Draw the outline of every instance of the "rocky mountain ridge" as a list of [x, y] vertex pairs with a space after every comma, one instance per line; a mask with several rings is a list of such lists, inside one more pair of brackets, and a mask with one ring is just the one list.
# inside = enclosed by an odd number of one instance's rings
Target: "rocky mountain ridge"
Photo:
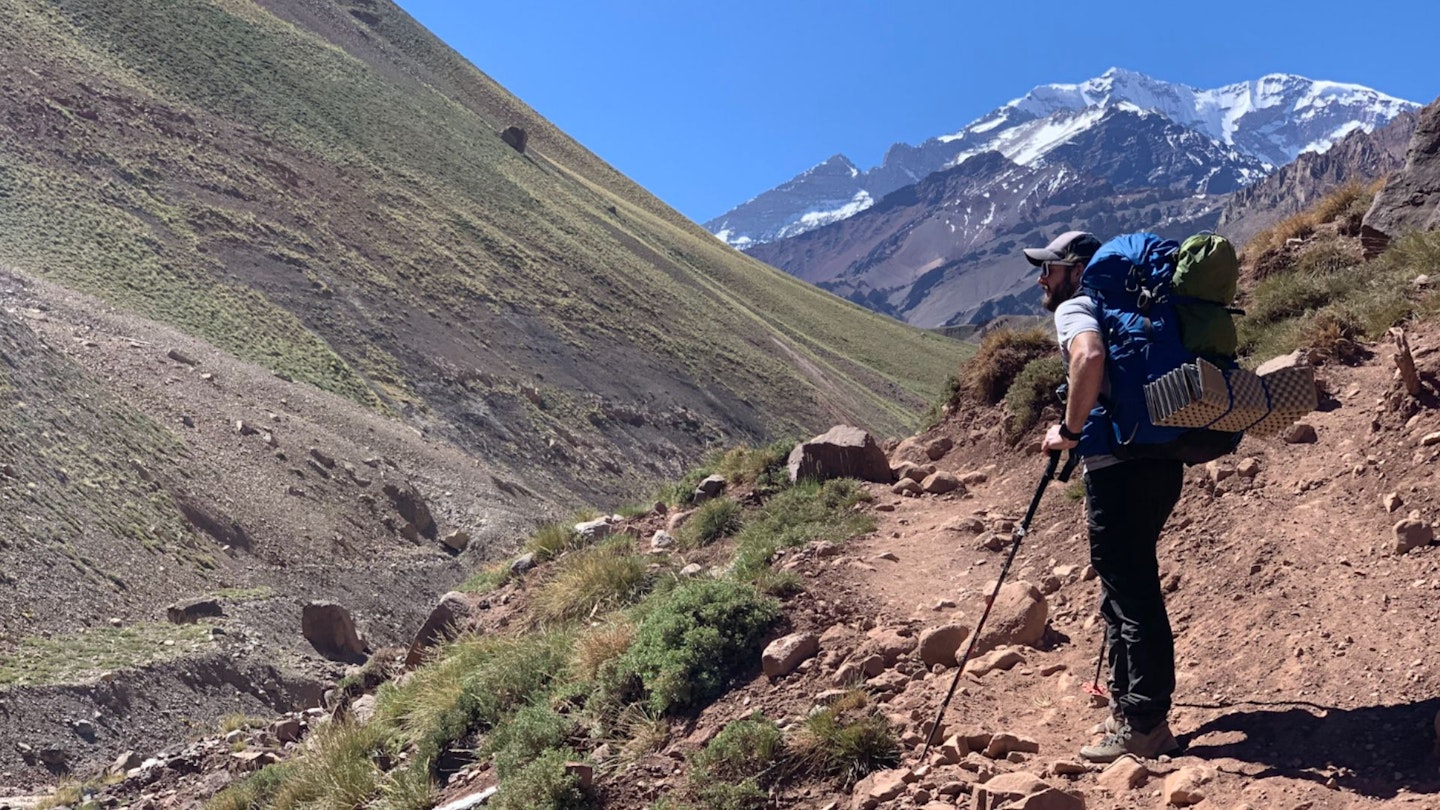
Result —
[[[1153, 175], [1151, 185], [1182, 186], [1198, 191], [1222, 192], [1242, 187], [1307, 151], [1322, 151], [1355, 129], [1370, 131], [1418, 105], [1362, 87], [1278, 73], [1212, 90], [1199, 90], [1114, 67], [1101, 76], [1079, 84], [1044, 84], [951, 134], [934, 137], [917, 146], [892, 145], [879, 166], [862, 172], [846, 157], [837, 155], [779, 186], [705, 223], [706, 229], [739, 248], [797, 235], [856, 213], [891, 192], [986, 151], [997, 151], [1023, 165], [1046, 160], [1055, 150], [1102, 123], [1114, 111], [1159, 115], [1167, 124], [1159, 141], [1182, 155], [1193, 155], [1210, 174]], [[1092, 169], [1071, 164], [1077, 171]]]

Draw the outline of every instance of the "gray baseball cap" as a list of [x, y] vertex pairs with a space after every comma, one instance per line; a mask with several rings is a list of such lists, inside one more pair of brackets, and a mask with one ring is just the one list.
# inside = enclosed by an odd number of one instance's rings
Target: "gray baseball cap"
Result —
[[1091, 233], [1079, 231], [1069, 231], [1060, 235], [1043, 248], [1027, 248], [1022, 251], [1029, 262], [1034, 266], [1038, 266], [1045, 262], [1079, 261], [1088, 262], [1095, 254], [1101, 246], [1100, 241]]

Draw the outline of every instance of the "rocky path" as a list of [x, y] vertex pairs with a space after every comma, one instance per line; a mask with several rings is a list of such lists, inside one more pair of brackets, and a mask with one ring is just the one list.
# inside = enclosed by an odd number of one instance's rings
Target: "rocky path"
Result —
[[[1034, 743], [1038, 752], [997, 760], [973, 753], [897, 790], [882, 779], [861, 785], [853, 806], [899, 807], [954, 804], [931, 788], [952, 778], [974, 783], [978, 772], [1026, 771], [1060, 789], [1082, 794], [1090, 810], [1186, 803], [1202, 794], [1207, 808], [1302, 808], [1440, 807], [1440, 760], [1435, 756], [1440, 677], [1434, 657], [1440, 549], [1428, 544], [1398, 554], [1401, 535], [1422, 531], [1438, 520], [1435, 479], [1440, 411], [1400, 395], [1385, 345], [1371, 361], [1359, 367], [1328, 366], [1320, 372], [1333, 396], [1305, 420], [1314, 436], [1246, 440], [1235, 457], [1188, 471], [1183, 496], [1161, 539], [1162, 579], [1176, 636], [1178, 683], [1172, 725], [1186, 749], [1181, 756], [1098, 771], [1076, 766], [1089, 727], [1105, 717], [1082, 688], [1094, 675], [1099, 644], [1098, 581], [1086, 579], [1083, 505], [1078, 488], [1052, 483], [1009, 577], [1045, 591], [1051, 629], [1036, 647], [1016, 646], [1021, 662], [977, 677], [967, 673], [945, 719], [948, 733], [1013, 733]], [[877, 528], [819, 576], [830, 590], [871, 606], [877, 628], [916, 637], [944, 623], [973, 624], [1009, 547], [1010, 529], [1023, 513], [1044, 469], [1040, 455], [1016, 456], [978, 418], [972, 428], [946, 426], [922, 438], [952, 438], [957, 445], [935, 464], [973, 482], [963, 492], [902, 498], [875, 486]], [[936, 711], [954, 674], [953, 668], [914, 679], [890, 705], [919, 715]], [[1439, 362], [1434, 331], [1411, 337], [1418, 363], [1433, 376]]]

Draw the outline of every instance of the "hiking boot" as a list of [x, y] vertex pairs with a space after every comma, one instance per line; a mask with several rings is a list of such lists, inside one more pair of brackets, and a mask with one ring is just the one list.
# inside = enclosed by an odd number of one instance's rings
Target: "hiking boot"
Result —
[[1096, 724], [1088, 730], [1091, 735], [1108, 735], [1112, 734], [1120, 728], [1124, 723], [1123, 717], [1119, 711], [1118, 707], [1112, 705], [1109, 715], [1101, 722]]
[[1128, 723], [1121, 719], [1119, 727], [1097, 745], [1083, 747], [1079, 752], [1082, 759], [1096, 763], [1108, 763], [1128, 754], [1143, 758], [1154, 758], [1176, 751], [1179, 746], [1169, 728], [1168, 723], [1163, 722], [1149, 732], [1143, 733], [1134, 731]]

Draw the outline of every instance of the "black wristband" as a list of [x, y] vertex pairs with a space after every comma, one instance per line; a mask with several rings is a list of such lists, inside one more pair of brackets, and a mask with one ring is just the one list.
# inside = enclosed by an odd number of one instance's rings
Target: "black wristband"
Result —
[[1069, 441], [1079, 441], [1081, 438], [1081, 434], [1069, 430], [1063, 420], [1059, 425], [1059, 433], [1061, 437]]

